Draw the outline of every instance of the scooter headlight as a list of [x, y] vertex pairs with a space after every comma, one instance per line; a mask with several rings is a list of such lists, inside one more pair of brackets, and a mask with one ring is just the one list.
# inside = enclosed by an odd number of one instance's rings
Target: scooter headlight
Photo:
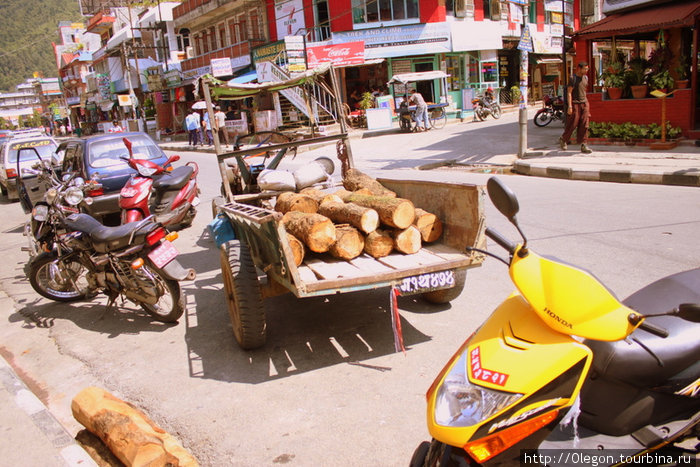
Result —
[[153, 175], [153, 174], [157, 172], [157, 168], [147, 167], [141, 164], [138, 164], [138, 170], [139, 174], [145, 177], [149, 177]]
[[471, 426], [484, 421], [518, 400], [523, 394], [499, 391], [472, 384], [467, 377], [467, 352], [466, 349], [445, 377], [437, 392], [435, 406], [435, 422], [441, 426], [458, 427]]
[[83, 200], [84, 196], [82, 189], [77, 187], [73, 187], [66, 190], [63, 197], [66, 202], [70, 205], [75, 206], [79, 204]]

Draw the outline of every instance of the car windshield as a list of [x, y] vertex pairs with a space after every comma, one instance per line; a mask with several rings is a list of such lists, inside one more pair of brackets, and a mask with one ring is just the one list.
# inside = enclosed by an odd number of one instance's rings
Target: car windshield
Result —
[[[127, 166], [126, 162], [120, 159], [120, 157], [129, 158], [129, 152], [121, 137], [112, 139], [101, 140], [90, 143], [88, 152], [89, 158], [88, 162], [92, 168], [99, 168], [117, 166]], [[142, 136], [132, 136], [128, 138], [131, 141], [134, 158], [145, 159], [154, 159], [163, 156], [163, 154], [158, 146], [153, 143], [150, 139]]]
[[8, 158], [8, 161], [12, 163], [16, 163], [19, 154], [20, 162], [38, 160], [38, 155], [43, 160], [50, 160], [57, 148], [57, 144], [50, 139], [38, 139], [35, 140], [10, 143]]

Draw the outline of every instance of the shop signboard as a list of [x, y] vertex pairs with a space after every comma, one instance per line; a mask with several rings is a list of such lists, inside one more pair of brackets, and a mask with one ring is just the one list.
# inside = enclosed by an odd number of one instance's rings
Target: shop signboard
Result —
[[254, 48], [252, 52], [253, 58], [253, 62], [256, 64], [263, 62], [270, 61], [274, 61], [281, 53], [285, 51], [285, 42], [281, 40], [274, 43], [269, 44]]
[[350, 42], [363, 41], [365, 45], [365, 59], [398, 57], [436, 53], [447, 53], [452, 52], [452, 43], [450, 31], [450, 23], [444, 22], [385, 27], [362, 30], [332, 32], [332, 40], [334, 44], [344, 44]]
[[284, 38], [287, 56], [288, 70], [292, 73], [302, 72], [306, 71], [305, 42], [303, 36], [288, 36]]
[[166, 72], [164, 76], [165, 81], [168, 88], [179, 87], [182, 81], [182, 79], [180, 71], [176, 69], [173, 69]]
[[275, 15], [277, 30], [277, 36], [279, 40], [287, 36], [293, 35], [305, 28], [303, 0], [277, 0], [275, 3]]
[[307, 58], [309, 68], [315, 68], [320, 64], [326, 62], [330, 62], [335, 66], [347, 66], [360, 65], [365, 62], [365, 50], [363, 41], [356, 41], [342, 44], [338, 44], [321, 46], [307, 47]]
[[232, 64], [230, 58], [213, 58], [210, 60], [212, 73], [213, 77], [230, 76], [233, 74]]
[[131, 95], [127, 95], [121, 94], [117, 96], [119, 105], [120, 106], [124, 107], [125, 106], [131, 106], [132, 104]]

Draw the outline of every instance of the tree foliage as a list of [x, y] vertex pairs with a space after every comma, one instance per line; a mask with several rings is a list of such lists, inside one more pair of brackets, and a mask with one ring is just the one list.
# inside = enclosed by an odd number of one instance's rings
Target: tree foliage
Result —
[[77, 0], [1, 0], [0, 5], [0, 92], [11, 92], [15, 90], [15, 86], [32, 77], [34, 72], [38, 72], [44, 77], [58, 77], [58, 72], [52, 44], [59, 41], [58, 26], [59, 21], [82, 22]]

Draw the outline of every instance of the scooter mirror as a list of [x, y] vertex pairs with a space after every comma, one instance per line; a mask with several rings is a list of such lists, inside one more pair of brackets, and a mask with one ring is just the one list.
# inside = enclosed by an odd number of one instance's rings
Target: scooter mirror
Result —
[[700, 322], [700, 304], [683, 303], [685, 304], [679, 305], [676, 315], [688, 321], [695, 322]]
[[519, 210], [519, 204], [516, 195], [499, 179], [495, 177], [491, 177], [487, 182], [487, 190], [490, 198], [495, 207], [507, 218], [513, 223], [516, 224], [515, 217]]

